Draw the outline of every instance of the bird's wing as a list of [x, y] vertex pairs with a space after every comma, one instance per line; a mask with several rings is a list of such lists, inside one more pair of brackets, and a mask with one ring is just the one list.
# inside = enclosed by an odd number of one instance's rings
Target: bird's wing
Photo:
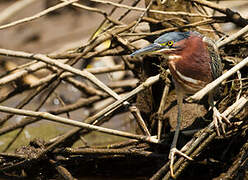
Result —
[[217, 79], [218, 77], [222, 75], [222, 66], [221, 59], [219, 55], [218, 49], [215, 43], [210, 39], [206, 37], [205, 38], [204, 36], [203, 41], [206, 43], [211, 60], [210, 59], [210, 64], [213, 80]]

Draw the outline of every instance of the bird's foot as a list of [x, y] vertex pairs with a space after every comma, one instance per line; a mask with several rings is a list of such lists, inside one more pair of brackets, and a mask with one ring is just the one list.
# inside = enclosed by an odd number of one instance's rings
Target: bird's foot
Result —
[[[216, 107], [214, 107], [213, 110], [213, 121], [216, 131], [217, 135], [220, 136], [219, 126], [221, 126], [221, 131], [222, 129], [223, 134], [225, 134], [225, 129], [224, 124], [225, 123], [229, 125], [231, 125], [231, 124], [228, 118], [227, 118], [218, 111]], [[224, 123], [223, 122], [222, 120], [224, 120]]]
[[175, 158], [176, 153], [177, 154], [184, 157], [185, 158], [192, 161], [193, 159], [184, 153], [180, 151], [176, 148], [171, 148], [169, 156], [170, 164], [170, 173], [172, 178], [176, 178], [175, 177], [173, 170], [173, 166]]

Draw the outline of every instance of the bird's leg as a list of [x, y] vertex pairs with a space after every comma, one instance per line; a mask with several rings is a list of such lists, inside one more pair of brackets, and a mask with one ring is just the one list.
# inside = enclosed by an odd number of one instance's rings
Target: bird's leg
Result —
[[172, 177], [174, 178], [173, 166], [175, 158], [175, 154], [178, 154], [184, 157], [189, 160], [193, 160], [193, 159], [177, 149], [176, 147], [178, 138], [179, 137], [179, 133], [181, 124], [181, 111], [183, 103], [183, 91], [182, 93], [179, 89], [177, 92], [177, 97], [178, 111], [177, 120], [177, 124], [173, 140], [173, 142], [172, 142], [169, 156], [170, 164], [170, 172]]
[[223, 124], [222, 119], [226, 122], [225, 123], [230, 125], [231, 124], [228, 118], [227, 118], [218, 111], [218, 110], [215, 106], [213, 95], [212, 91], [210, 94], [209, 92], [209, 96], [208, 100], [210, 105], [213, 110], [213, 122], [216, 129], [216, 132], [219, 137], [220, 135], [219, 126], [220, 124], [223, 134], [225, 134], [224, 122]]

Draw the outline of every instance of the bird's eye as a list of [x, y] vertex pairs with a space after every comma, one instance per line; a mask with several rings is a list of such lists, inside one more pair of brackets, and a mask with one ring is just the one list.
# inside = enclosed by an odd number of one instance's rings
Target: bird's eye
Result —
[[174, 42], [172, 41], [168, 41], [167, 44], [168, 46], [172, 46]]

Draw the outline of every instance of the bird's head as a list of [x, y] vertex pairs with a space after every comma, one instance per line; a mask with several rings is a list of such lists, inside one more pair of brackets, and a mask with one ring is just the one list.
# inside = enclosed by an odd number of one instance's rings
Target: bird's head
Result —
[[156, 54], [168, 56], [173, 54], [174, 55], [178, 53], [184, 49], [185, 48], [185, 44], [184, 42], [191, 36], [192, 32], [170, 32], [165, 34], [164, 34], [155, 40], [154, 43], [151, 44], [147, 46], [132, 53], [131, 56], [136, 56], [148, 54], [152, 54], [150, 55]]

